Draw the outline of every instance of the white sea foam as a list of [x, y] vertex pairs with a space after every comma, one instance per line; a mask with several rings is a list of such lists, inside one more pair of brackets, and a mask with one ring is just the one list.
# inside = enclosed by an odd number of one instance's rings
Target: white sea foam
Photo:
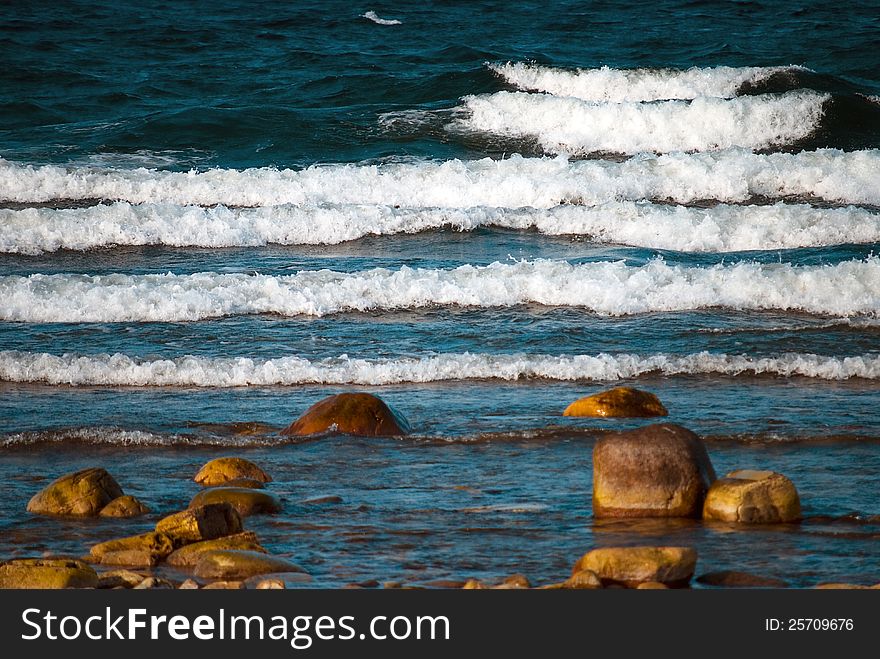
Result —
[[489, 65], [489, 68], [512, 85], [524, 90], [543, 92], [559, 96], [568, 96], [590, 101], [615, 102], [631, 102], [678, 99], [692, 99], [702, 97], [733, 98], [744, 83], [757, 83], [775, 74], [808, 70], [798, 66], [776, 67], [730, 67], [690, 68], [685, 70], [663, 69], [615, 69], [605, 66], [595, 69], [568, 70], [521, 62]]
[[854, 206], [830, 209], [801, 204], [778, 204], [763, 206], [739, 206], [721, 205], [708, 209], [639, 202], [610, 202], [592, 207], [565, 205], [548, 209], [456, 208], [398, 208], [378, 205], [304, 206], [289, 205], [243, 209], [155, 204], [131, 205], [125, 201], [84, 208], [65, 209], [31, 208], [20, 210], [0, 209], [0, 252], [34, 254], [64, 249], [85, 250], [112, 245], [158, 245], [213, 248], [237, 246], [251, 247], [272, 244], [336, 244], [372, 235], [412, 233], [448, 227], [458, 231], [469, 231], [481, 227], [533, 230], [549, 235], [579, 235], [597, 242], [684, 251], [734, 251], [782, 249], [880, 241], [880, 215]]
[[384, 19], [380, 17], [373, 11], [368, 11], [361, 16], [377, 24], [382, 25], [388, 26], [393, 25], [399, 25], [403, 23], [400, 20], [394, 19]]
[[469, 353], [432, 355], [421, 357], [372, 360], [341, 356], [337, 358], [313, 361], [295, 356], [264, 360], [242, 357], [232, 358], [187, 356], [170, 359], [142, 360], [123, 354], [81, 355], [2, 351], [0, 355], [0, 380], [54, 385], [231, 387], [314, 384], [335, 384], [380, 385], [458, 380], [493, 379], [512, 381], [534, 378], [564, 381], [612, 381], [635, 378], [650, 374], [676, 375], [689, 374], [802, 376], [830, 380], [854, 378], [880, 379], [880, 355], [837, 357], [790, 353], [761, 358], [703, 352], [686, 355], [657, 354], [645, 356], [630, 354], [566, 355], [490, 354]]
[[464, 265], [451, 270], [402, 267], [395, 270], [380, 268], [360, 272], [306, 271], [284, 276], [205, 273], [186, 275], [164, 274], [138, 275], [116, 274], [96, 276], [69, 274], [0, 277], [0, 320], [34, 322], [189, 321], [222, 316], [269, 313], [291, 316], [447, 306], [501, 307], [532, 303], [553, 306], [572, 306], [607, 315], [680, 311], [716, 307], [744, 310], [775, 309], [841, 316], [862, 315], [876, 316], [880, 309], [880, 257], [871, 257], [863, 261], [846, 261], [833, 266], [799, 266], [742, 262], [703, 268], [672, 266], [657, 258], [642, 266], [628, 266], [623, 262], [603, 262], [574, 265], [564, 261], [541, 260], [491, 264], [487, 266]]
[[747, 96], [730, 100], [703, 97], [688, 101], [666, 101], [651, 103], [596, 103], [573, 98], [531, 93], [502, 91], [493, 94], [464, 97], [463, 104], [464, 116], [453, 123], [455, 129], [488, 133], [512, 138], [535, 139], [545, 151], [555, 153], [583, 154], [600, 152], [623, 153], [715, 150], [736, 147], [759, 149], [792, 143], [807, 136], [817, 128], [823, 115], [823, 105], [831, 96], [810, 91], [795, 91], [780, 95]]

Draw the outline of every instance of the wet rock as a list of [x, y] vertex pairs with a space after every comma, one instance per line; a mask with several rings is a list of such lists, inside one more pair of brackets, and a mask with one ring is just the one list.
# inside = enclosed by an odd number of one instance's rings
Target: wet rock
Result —
[[771, 471], [739, 470], [730, 473], [725, 477], [714, 482], [707, 494], [703, 510], [703, 519], [754, 524], [763, 523], [786, 523], [798, 521], [801, 517], [801, 508], [798, 493], [793, 483], [783, 475]]
[[285, 435], [304, 436], [323, 432], [333, 429], [346, 434], [365, 436], [394, 436], [406, 434], [410, 431], [409, 423], [398, 413], [376, 396], [364, 393], [344, 393], [325, 398], [309, 408], [303, 415], [281, 433]]
[[476, 579], [470, 579], [466, 581], [462, 587], [462, 589], [487, 589], [488, 587], [480, 581]]
[[216, 487], [203, 490], [194, 496], [189, 505], [189, 509], [209, 504], [228, 503], [238, 512], [241, 517], [245, 517], [256, 514], [273, 514], [282, 511], [282, 506], [277, 497], [265, 491], [243, 488]]
[[90, 468], [63, 476], [53, 481], [31, 499], [26, 507], [30, 513], [53, 515], [96, 516], [101, 510], [115, 499], [124, 495], [120, 486], [107, 471], [101, 468]]
[[636, 586], [636, 589], [641, 589], [645, 590], [652, 589], [668, 589], [669, 587], [663, 583], [652, 581], [641, 583]]
[[126, 588], [132, 588], [142, 582], [147, 576], [128, 570], [121, 569], [100, 573], [98, 576], [98, 581], [97, 588], [106, 589], [121, 587]]
[[154, 577], [147, 577], [132, 589], [174, 589], [175, 587], [173, 583], [165, 579]]
[[151, 532], [134, 536], [111, 540], [94, 545], [90, 551], [90, 557], [94, 562], [107, 565], [115, 565], [135, 567], [151, 567], [156, 565], [173, 551], [174, 545], [172, 538], [164, 533]]
[[382, 583], [382, 589], [400, 589], [403, 584], [398, 581], [387, 581]]
[[857, 590], [870, 589], [871, 587], [856, 584], [832, 582], [834, 583], [822, 583], [815, 586], [815, 589], [842, 590]]
[[211, 589], [219, 589], [244, 590], [246, 587], [243, 581], [216, 581], [207, 584], [201, 588], [204, 590]]
[[531, 588], [531, 584], [526, 576], [522, 574], [515, 574], [507, 577], [499, 584], [494, 589], [527, 589]]
[[788, 586], [786, 582], [782, 580], [770, 577], [765, 577], [744, 572], [732, 571], [718, 571], [701, 575], [697, 577], [696, 581], [703, 584], [722, 587], [765, 588], [784, 588]]
[[198, 542], [186, 545], [176, 550], [167, 557], [166, 562], [170, 565], [177, 567], [191, 567], [195, 565], [202, 554], [209, 551], [230, 549], [252, 551], [267, 553], [265, 549], [259, 544], [256, 534], [252, 532], [243, 532], [215, 539]]
[[149, 509], [135, 497], [130, 495], [125, 495], [115, 499], [100, 510], [99, 516], [103, 517], [122, 518], [131, 518], [140, 516], [149, 513]]
[[200, 585], [195, 580], [191, 579], [187, 579], [183, 582], [182, 582], [178, 588], [180, 590], [186, 589], [187, 590], [196, 589], [200, 589]]
[[335, 495], [329, 495], [327, 496], [315, 497], [302, 501], [303, 504], [308, 505], [339, 504], [343, 502], [342, 497]]
[[258, 552], [238, 550], [215, 550], [202, 554], [195, 566], [194, 571], [195, 576], [202, 578], [232, 580], [244, 579], [258, 574], [303, 572], [302, 568], [285, 559], [271, 556]]
[[634, 587], [641, 583], [654, 581], [671, 586], [685, 586], [693, 575], [697, 559], [697, 552], [691, 548], [679, 547], [643, 547], [621, 547], [596, 549], [585, 554], [574, 567], [573, 574], [583, 570], [591, 570], [598, 576], [604, 585], [617, 584]]
[[52, 589], [75, 588], [95, 588], [98, 584], [98, 577], [94, 569], [82, 561], [70, 559], [47, 559], [16, 559], [0, 564], [0, 589]]
[[223, 457], [212, 460], [204, 465], [194, 477], [195, 482], [207, 487], [227, 484], [231, 481], [245, 479], [243, 480], [255, 481], [261, 484], [272, 481], [271, 477], [253, 462], [237, 457]]
[[254, 589], [286, 589], [286, 585], [282, 579], [274, 578], [261, 578], [255, 582], [253, 586]]
[[593, 452], [593, 509], [595, 518], [636, 517], [699, 517], [702, 512], [704, 497], [715, 477], [714, 469], [702, 440], [693, 432], [674, 424], [656, 424], [629, 431], [610, 433], [597, 440]]
[[[422, 585], [427, 588], [450, 589], [458, 589], [462, 588], [466, 585], [465, 581], [450, 579], [437, 579], [429, 581], [423, 582]], [[379, 582], [376, 582], [375, 586], [370, 586], [373, 587], [378, 586]], [[363, 587], [362, 583], [359, 584]]]
[[164, 534], [171, 537], [177, 547], [190, 543], [213, 539], [242, 532], [241, 516], [235, 507], [226, 501], [195, 506], [191, 503], [188, 509], [171, 515], [160, 520], [156, 525], [156, 532]]
[[668, 411], [654, 394], [628, 387], [618, 387], [613, 389], [578, 399], [569, 405], [563, 412], [563, 416], [584, 417], [645, 417], [668, 416]]
[[602, 588], [602, 584], [601, 580], [597, 574], [591, 570], [587, 569], [575, 571], [562, 585], [562, 588], [569, 589], [597, 589]]

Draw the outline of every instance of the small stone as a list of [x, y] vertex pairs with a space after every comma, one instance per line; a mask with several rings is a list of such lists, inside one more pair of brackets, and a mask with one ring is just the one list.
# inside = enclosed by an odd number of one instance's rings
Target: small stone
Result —
[[662, 583], [653, 581], [644, 582], [637, 585], [635, 589], [641, 589], [645, 590], [654, 589], [669, 589], [669, 587]]
[[531, 588], [531, 584], [526, 576], [522, 574], [515, 574], [505, 578], [499, 585], [495, 586], [496, 589], [527, 589]]
[[399, 589], [402, 587], [402, 583], [398, 581], [387, 581], [382, 583], [382, 589]]
[[215, 581], [205, 585], [202, 589], [221, 589], [244, 590], [246, 585], [241, 581]]
[[273, 495], [264, 491], [245, 488], [235, 488], [217, 487], [203, 490], [195, 495], [188, 507], [193, 508], [212, 503], [227, 503], [234, 507], [241, 517], [245, 517], [256, 514], [272, 514], [280, 512], [282, 508], [280, 501]]
[[27, 506], [27, 512], [50, 515], [96, 516], [101, 510], [115, 499], [124, 495], [120, 486], [107, 471], [101, 468], [90, 468], [63, 476], [53, 481], [31, 499]]
[[107, 541], [94, 545], [90, 551], [90, 557], [95, 562], [110, 565], [119, 565], [137, 567], [150, 567], [156, 565], [173, 551], [174, 545], [171, 537], [162, 533], [151, 532], [140, 535]]
[[563, 416], [584, 417], [644, 417], [667, 416], [668, 412], [655, 394], [628, 387], [618, 387], [610, 390], [584, 397], [573, 402], [563, 412]]
[[231, 549], [252, 551], [268, 553], [259, 543], [256, 534], [248, 531], [236, 534], [186, 545], [176, 550], [167, 557], [166, 562], [170, 565], [177, 567], [191, 567], [195, 565], [202, 554], [209, 551]]
[[242, 579], [259, 574], [278, 573], [303, 572], [302, 568], [285, 559], [266, 555], [258, 552], [238, 550], [214, 550], [201, 555], [193, 570], [196, 577], [214, 579]]
[[604, 585], [617, 584], [634, 587], [641, 583], [653, 581], [673, 586], [682, 586], [687, 584], [693, 575], [697, 559], [697, 552], [691, 548], [679, 547], [620, 547], [595, 549], [585, 554], [574, 567], [573, 574], [585, 569], [594, 571]]
[[53, 589], [76, 588], [95, 588], [98, 584], [98, 577], [94, 569], [82, 561], [71, 559], [47, 559], [16, 559], [0, 564], [0, 589]]
[[253, 462], [237, 457], [222, 457], [210, 461], [201, 468], [194, 478], [196, 482], [207, 487], [227, 484], [231, 481], [241, 479], [251, 480], [261, 484], [256, 487], [262, 487], [262, 483], [271, 482], [271, 477]]
[[704, 574], [697, 577], [696, 581], [703, 584], [714, 586], [726, 587], [761, 588], [784, 588], [789, 585], [783, 580], [769, 577], [765, 577], [744, 572], [730, 571], [719, 571]]
[[476, 579], [468, 579], [461, 588], [464, 589], [487, 589], [487, 586], [480, 581]]
[[174, 584], [169, 581], [168, 580], [156, 577], [147, 577], [132, 589], [174, 589]]
[[125, 495], [115, 499], [100, 510], [99, 516], [103, 517], [122, 518], [131, 518], [140, 516], [149, 513], [149, 509], [135, 497], [130, 495]]
[[146, 578], [145, 576], [129, 570], [120, 569], [105, 572], [98, 574], [98, 583], [97, 588], [106, 589], [119, 587], [132, 588], [140, 583]]
[[286, 589], [286, 585], [282, 579], [274, 578], [265, 578], [258, 580], [254, 586], [255, 589]]
[[342, 393], [324, 399], [313, 405], [298, 419], [282, 432], [283, 435], [305, 436], [325, 432], [332, 429], [346, 434], [371, 437], [382, 436], [395, 436], [407, 434], [410, 430], [408, 422], [380, 398], [371, 394], [363, 393]]
[[704, 520], [712, 520], [753, 524], [766, 523], [787, 523], [799, 521], [801, 517], [801, 508], [798, 493], [793, 483], [783, 475], [771, 471], [740, 470], [729, 473], [726, 477], [714, 482], [707, 493], [703, 509]]
[[187, 589], [185, 590], [194, 589], [200, 589], [200, 585], [193, 579], [189, 578], [182, 582], [178, 589]]
[[238, 512], [229, 502], [218, 502], [195, 506], [191, 504], [188, 509], [171, 515], [160, 520], [156, 525], [156, 532], [165, 534], [172, 538], [178, 547], [188, 543], [209, 540], [241, 532], [242, 528], [241, 517]]

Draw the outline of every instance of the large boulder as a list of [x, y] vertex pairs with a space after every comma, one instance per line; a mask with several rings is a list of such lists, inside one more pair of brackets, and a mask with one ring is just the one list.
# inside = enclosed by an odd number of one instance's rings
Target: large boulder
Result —
[[596, 574], [604, 585], [616, 584], [634, 587], [647, 582], [657, 582], [670, 586], [678, 587], [687, 585], [694, 573], [697, 559], [697, 552], [691, 548], [679, 547], [612, 547], [592, 550], [580, 558], [574, 567], [572, 574], [576, 575], [586, 569]]
[[610, 433], [597, 440], [593, 452], [593, 509], [595, 518], [644, 517], [699, 517], [702, 512], [704, 498], [709, 487], [715, 479], [715, 472], [703, 442], [696, 434], [676, 424], [657, 424], [629, 431]]
[[111, 540], [94, 545], [90, 551], [90, 559], [97, 563], [108, 565], [116, 565], [134, 567], [152, 567], [159, 563], [174, 550], [174, 542], [171, 537], [163, 533], [151, 532], [139, 535]]
[[90, 468], [63, 476], [53, 481], [31, 499], [26, 507], [30, 513], [53, 515], [96, 516], [107, 505], [124, 494], [121, 487], [107, 471], [101, 468]]
[[754, 524], [761, 523], [786, 523], [798, 521], [801, 517], [801, 507], [798, 493], [793, 483], [781, 474], [770, 471], [740, 470], [729, 473], [725, 477], [714, 482], [707, 494], [703, 509], [703, 519]]
[[237, 457], [222, 457], [210, 461], [203, 466], [194, 477], [195, 482], [207, 487], [227, 484], [230, 481], [255, 481], [259, 483], [271, 482], [272, 478], [253, 462]]
[[156, 524], [156, 532], [170, 536], [177, 547], [190, 543], [213, 539], [241, 532], [242, 526], [241, 515], [228, 501], [194, 506], [164, 518]]
[[265, 491], [248, 488], [217, 487], [203, 490], [195, 495], [189, 505], [190, 509], [209, 504], [226, 503], [232, 506], [242, 518], [256, 514], [272, 514], [282, 511], [282, 506], [277, 497]]
[[347, 434], [365, 436], [394, 436], [406, 434], [410, 431], [409, 423], [399, 414], [378, 397], [370, 394], [362, 393], [344, 393], [328, 397], [311, 406], [303, 415], [281, 433], [287, 435], [306, 436], [334, 429]]
[[197, 577], [209, 579], [244, 579], [259, 574], [305, 572], [302, 568], [285, 559], [271, 556], [259, 552], [239, 550], [216, 550], [202, 554], [195, 566], [194, 573]]
[[148, 508], [134, 496], [129, 495], [125, 495], [115, 499], [100, 510], [99, 516], [103, 517], [120, 518], [131, 518], [140, 516], [150, 512]]
[[255, 533], [246, 531], [232, 535], [215, 539], [198, 542], [184, 546], [176, 550], [167, 557], [166, 562], [176, 567], [192, 567], [197, 563], [201, 555], [209, 551], [222, 550], [242, 550], [268, 553], [260, 544]]
[[82, 561], [67, 559], [16, 559], [0, 565], [0, 589], [51, 589], [74, 588], [95, 588], [98, 584], [98, 577], [94, 569]]
[[563, 416], [586, 417], [644, 417], [667, 416], [668, 412], [655, 394], [628, 387], [618, 387], [613, 389], [578, 399], [569, 405], [563, 412]]

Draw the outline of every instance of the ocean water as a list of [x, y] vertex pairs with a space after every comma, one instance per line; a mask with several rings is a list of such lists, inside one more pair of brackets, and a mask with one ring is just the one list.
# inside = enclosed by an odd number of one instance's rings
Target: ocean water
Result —
[[[729, 569], [778, 577], [799, 588], [823, 581], [879, 582], [880, 390], [880, 15], [876, 3], [663, 1], [651, 3], [424, 2], [419, 4], [315, 2], [145, 2], [29, 2], [4, 5], [0, 22], [0, 479], [0, 558], [84, 553], [96, 541], [147, 530], [159, 515], [183, 508], [197, 489], [190, 477], [210, 458], [233, 453], [260, 462], [273, 476], [285, 513], [247, 520], [269, 548], [302, 564], [319, 588], [386, 579], [416, 584], [524, 572], [537, 583], [562, 579], [579, 556], [594, 546], [683, 543], [699, 550], [698, 573]], [[563, 419], [562, 409], [578, 397], [622, 383], [654, 391], [679, 422], [704, 436], [717, 472], [762, 467], [788, 474], [801, 491], [804, 524], [746, 529], [688, 521], [600, 522], [591, 518], [591, 448], [599, 432], [643, 425], [645, 420]], [[93, 464], [105, 467], [156, 512], [142, 521], [71, 521], [28, 516], [25, 501], [52, 477]], [[336, 435], [294, 442], [277, 432], [324, 395], [355, 390], [375, 392], [405, 414], [415, 430], [410, 438], [374, 439]], [[324, 494], [342, 497], [339, 503], [308, 503]]]

